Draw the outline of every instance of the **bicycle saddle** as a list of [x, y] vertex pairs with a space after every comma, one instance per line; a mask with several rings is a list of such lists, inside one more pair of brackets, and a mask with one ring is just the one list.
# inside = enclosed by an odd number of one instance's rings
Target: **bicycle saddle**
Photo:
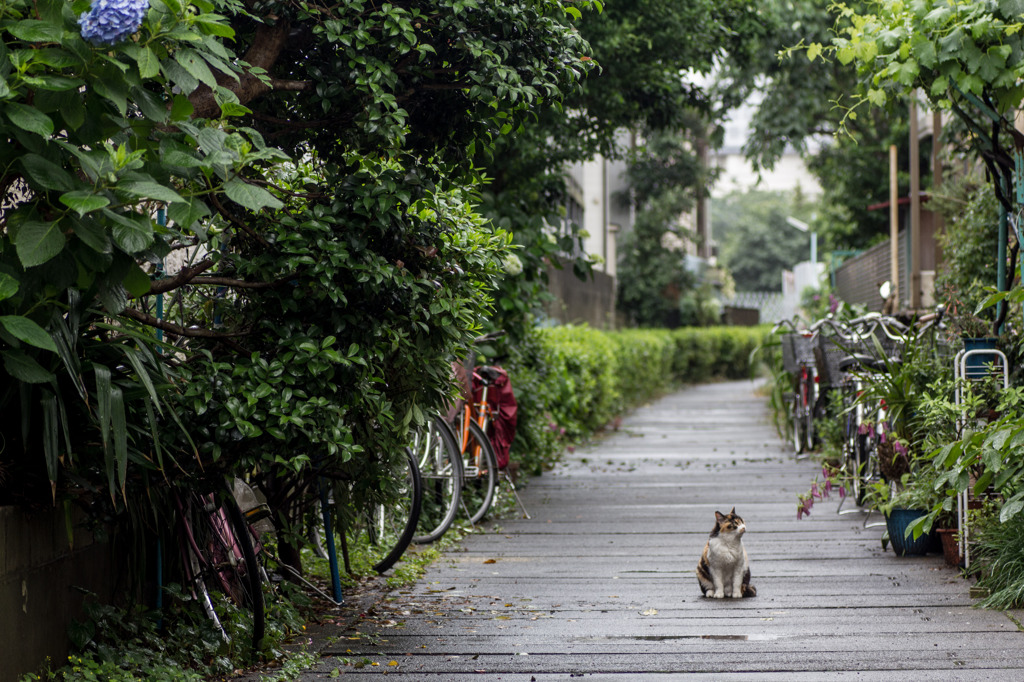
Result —
[[501, 375], [501, 372], [497, 368], [489, 366], [480, 366], [476, 368], [476, 372], [482, 379], [486, 385], [493, 385]]

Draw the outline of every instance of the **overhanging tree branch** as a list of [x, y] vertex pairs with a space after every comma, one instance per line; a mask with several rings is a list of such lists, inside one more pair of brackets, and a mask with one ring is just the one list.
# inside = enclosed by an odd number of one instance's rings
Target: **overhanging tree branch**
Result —
[[[261, 24], [256, 30], [252, 43], [243, 59], [250, 66], [270, 72], [286, 46], [291, 27], [291, 22], [280, 20], [273, 25]], [[237, 76], [237, 81], [224, 74], [216, 74], [218, 85], [234, 93], [243, 105], [264, 94], [273, 90], [273, 81], [265, 82], [247, 70]], [[194, 109], [193, 118], [220, 118], [220, 108], [215, 99], [212, 91], [207, 85], [201, 85], [189, 97]], [[300, 89], [304, 90], [309, 88], [282, 88], [281, 89]]]
[[131, 308], [125, 308], [122, 312], [125, 316], [142, 323], [178, 336], [193, 338], [230, 339], [230, 338], [246, 336], [250, 334], [249, 330], [233, 332], [220, 332], [202, 328], [188, 328], [159, 319], [147, 313]]
[[161, 294], [178, 288], [188, 283], [198, 275], [214, 265], [213, 259], [205, 259], [195, 265], [187, 268], [184, 268], [172, 277], [156, 280], [151, 283], [150, 288], [147, 294]]

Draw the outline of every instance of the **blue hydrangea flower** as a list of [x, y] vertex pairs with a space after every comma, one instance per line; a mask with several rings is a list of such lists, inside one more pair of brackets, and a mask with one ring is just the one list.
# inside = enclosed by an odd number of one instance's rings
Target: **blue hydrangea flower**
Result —
[[90, 10], [79, 17], [82, 37], [95, 45], [113, 45], [138, 31], [149, 7], [149, 0], [93, 0]]

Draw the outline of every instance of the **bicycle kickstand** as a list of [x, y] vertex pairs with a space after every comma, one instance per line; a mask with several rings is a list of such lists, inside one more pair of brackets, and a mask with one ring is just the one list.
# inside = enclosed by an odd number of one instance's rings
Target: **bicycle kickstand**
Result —
[[863, 513], [863, 511], [860, 507], [856, 507], [852, 509], [843, 509], [845, 502], [849, 499], [850, 495], [846, 495], [841, 499], [840, 503], [837, 508], [837, 514], [842, 515], [857, 513]]
[[500, 470], [500, 475], [508, 484], [522, 512], [525, 519], [532, 519], [521, 499], [511, 477], [505, 469]]

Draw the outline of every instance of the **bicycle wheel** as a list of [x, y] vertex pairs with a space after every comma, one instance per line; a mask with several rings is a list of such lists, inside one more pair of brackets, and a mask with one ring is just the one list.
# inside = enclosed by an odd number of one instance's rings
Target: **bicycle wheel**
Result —
[[815, 446], [815, 435], [814, 418], [815, 406], [813, 396], [813, 389], [812, 385], [808, 383], [804, 387], [806, 394], [803, 411], [804, 423], [803, 435], [805, 451], [809, 452], [814, 450]]
[[792, 393], [788, 402], [790, 438], [796, 454], [800, 454], [804, 448], [804, 439], [803, 428], [804, 420], [800, 408], [800, 393]]
[[481, 522], [490, 509], [494, 500], [498, 479], [497, 459], [490, 441], [478, 424], [470, 421], [467, 440], [462, 446], [464, 484], [462, 494], [462, 506], [470, 523], [475, 525]]
[[226, 632], [209, 596], [211, 587], [223, 592], [239, 607], [250, 611], [252, 615], [251, 645], [258, 649], [265, 632], [265, 605], [262, 586], [263, 574], [257, 560], [251, 530], [244, 520], [237, 504], [228, 491], [194, 497], [183, 515], [184, 550], [187, 554], [185, 567], [196, 594], [206, 613], [226, 637]]
[[442, 537], [454, 521], [458, 512], [463, 482], [463, 470], [461, 454], [455, 436], [442, 418], [436, 417], [427, 429], [415, 436], [413, 452], [417, 460], [423, 489], [423, 494], [417, 533], [412, 539], [415, 544], [432, 542]]
[[862, 505], [866, 497], [867, 491], [873, 478], [873, 466], [871, 454], [871, 444], [867, 435], [857, 434], [854, 440], [853, 450], [855, 473], [853, 480], [855, 501], [858, 505]]
[[396, 464], [391, 479], [396, 485], [388, 503], [379, 503], [360, 513], [346, 528], [346, 537], [343, 547], [346, 552], [355, 549], [367, 553], [372, 569], [380, 574], [391, 568], [401, 557], [411, 542], [418, 523], [422, 499], [422, 486], [417, 463], [411, 451], [406, 448], [405, 455]]

